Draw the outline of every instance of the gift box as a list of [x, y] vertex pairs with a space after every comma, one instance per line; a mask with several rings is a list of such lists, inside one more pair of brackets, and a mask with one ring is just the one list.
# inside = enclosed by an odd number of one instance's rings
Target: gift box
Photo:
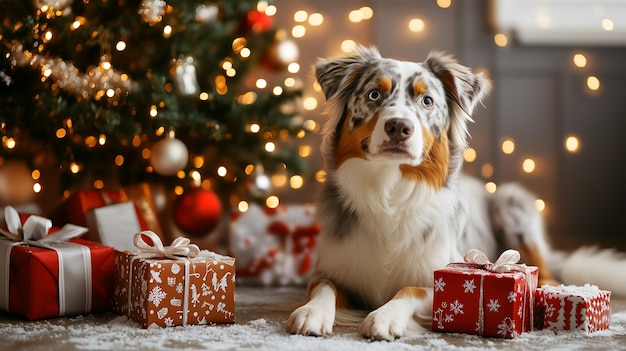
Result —
[[235, 319], [235, 259], [204, 250], [200, 251], [196, 245], [189, 243], [189, 239], [181, 237], [174, 240], [171, 246], [164, 247], [159, 237], [151, 231], [144, 231], [135, 235], [134, 240], [138, 250], [132, 251], [115, 251], [115, 263], [114, 310], [142, 324], [143, 327], [158, 326], [164, 327], [178, 325], [217, 323], [233, 323]]
[[588, 333], [608, 329], [610, 325], [610, 291], [602, 290], [593, 285], [577, 286], [571, 285], [549, 286], [545, 285], [537, 289], [535, 296], [535, 329], [550, 329], [554, 331], [582, 331]]
[[132, 239], [134, 234], [142, 230], [151, 230], [160, 233], [161, 227], [158, 220], [156, 207], [148, 183], [136, 185], [113, 191], [89, 190], [80, 190], [75, 192], [58, 207], [53, 218], [58, 223], [71, 223], [86, 227], [90, 230], [84, 235], [84, 239], [105, 244], [119, 250], [128, 250], [133, 248]]
[[431, 328], [435, 331], [454, 332], [504, 338], [515, 338], [523, 332], [532, 330], [534, 293], [537, 287], [538, 271], [537, 267], [518, 264], [519, 253], [513, 250], [506, 251], [495, 263], [489, 262], [485, 255], [476, 250], [470, 250], [465, 254], [465, 263], [451, 263], [446, 268], [434, 271], [433, 319]]
[[92, 209], [86, 213], [87, 226], [89, 230], [87, 237], [91, 239], [112, 247], [118, 250], [131, 250], [134, 248], [133, 241], [133, 235], [141, 230], [140, 224], [138, 218], [134, 205], [131, 201], [127, 201], [110, 205]]
[[9, 230], [1, 230], [5, 237], [0, 240], [0, 259], [8, 264], [0, 266], [0, 309], [29, 320], [42, 319], [61, 316], [93, 313], [111, 311], [111, 306], [114, 271], [114, 249], [97, 243], [74, 238], [83, 234], [87, 228], [67, 225], [62, 228], [53, 227], [50, 220], [36, 216], [26, 217], [23, 223], [15, 211], [13, 214], [4, 214]]
[[233, 212], [229, 244], [229, 253], [237, 259], [237, 274], [239, 283], [257, 285], [305, 285], [313, 271], [317, 253], [318, 237], [320, 233], [320, 228], [315, 219], [315, 208], [310, 205], [282, 205], [273, 209], [252, 204], [246, 212]]

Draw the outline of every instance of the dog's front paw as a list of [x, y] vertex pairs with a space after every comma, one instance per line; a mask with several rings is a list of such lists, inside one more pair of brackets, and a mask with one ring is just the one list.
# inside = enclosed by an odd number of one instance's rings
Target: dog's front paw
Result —
[[300, 334], [310, 336], [322, 336], [332, 334], [332, 329], [334, 322], [335, 315], [334, 311], [330, 311], [319, 306], [311, 306], [308, 304], [300, 307], [291, 313], [286, 325], [287, 331], [291, 334]]
[[359, 332], [363, 337], [374, 340], [383, 340], [390, 341], [402, 337], [407, 327], [407, 320], [397, 315], [390, 309], [386, 308], [384, 306], [368, 314], [359, 329]]

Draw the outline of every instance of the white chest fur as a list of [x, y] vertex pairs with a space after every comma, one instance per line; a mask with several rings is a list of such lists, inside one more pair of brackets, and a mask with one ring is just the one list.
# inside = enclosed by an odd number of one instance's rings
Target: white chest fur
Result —
[[459, 230], [457, 221], [454, 217], [458, 203], [453, 191], [447, 188], [437, 191], [425, 184], [404, 180], [397, 166], [379, 164], [378, 166], [364, 160], [350, 159], [337, 171], [336, 176], [340, 185], [342, 202], [356, 213], [358, 220], [349, 232], [339, 236], [324, 232], [321, 244], [317, 270], [354, 294], [359, 294], [362, 300], [372, 308], [378, 307], [390, 299], [400, 289], [406, 286], [432, 286], [433, 271], [460, 257], [455, 244]]

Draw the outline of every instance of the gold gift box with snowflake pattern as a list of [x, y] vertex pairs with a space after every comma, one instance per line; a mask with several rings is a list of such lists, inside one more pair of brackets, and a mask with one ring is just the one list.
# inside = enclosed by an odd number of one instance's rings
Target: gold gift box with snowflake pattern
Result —
[[115, 258], [114, 310], [138, 322], [144, 327], [159, 326], [163, 327], [180, 325], [222, 323], [233, 323], [235, 319], [235, 259], [204, 250], [197, 256], [192, 258], [145, 258], [134, 251], [116, 251]]

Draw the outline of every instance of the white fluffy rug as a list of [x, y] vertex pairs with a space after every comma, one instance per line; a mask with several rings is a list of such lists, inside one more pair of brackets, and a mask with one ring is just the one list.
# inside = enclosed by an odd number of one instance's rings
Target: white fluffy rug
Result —
[[626, 350], [626, 301], [612, 301], [613, 312], [610, 329], [587, 335], [580, 333], [555, 333], [548, 331], [536, 331], [525, 333], [515, 339], [507, 340], [466, 335], [431, 332], [400, 339], [394, 342], [370, 342], [362, 339], [354, 329], [337, 329], [332, 337], [309, 337], [289, 335], [284, 332], [284, 324], [288, 314], [283, 306], [304, 298], [304, 290], [295, 288], [269, 289], [238, 287], [237, 298], [237, 323], [230, 325], [205, 326], [200, 325], [180, 327], [142, 329], [136, 322], [112, 313], [26, 322], [15, 319], [5, 314], [0, 314], [0, 346], [5, 350], [186, 350], [245, 350], [266, 351], [287, 350], [340, 350], [344, 351], [445, 349], [446, 350], [588, 350], [592, 349], [611, 350]]

